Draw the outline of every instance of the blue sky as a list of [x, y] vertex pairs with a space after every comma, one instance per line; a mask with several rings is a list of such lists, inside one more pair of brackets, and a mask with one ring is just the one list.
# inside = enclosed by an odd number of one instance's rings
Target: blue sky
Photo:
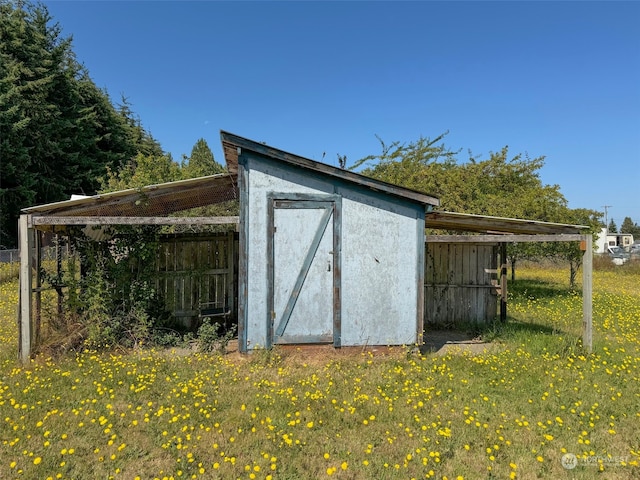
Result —
[[545, 184], [559, 184], [571, 207], [603, 210], [604, 204], [619, 227], [626, 215], [640, 222], [640, 2], [458, 2], [257, 2], [45, 1], [47, 7], [66, 35], [73, 35], [73, 49], [98, 86], [107, 90], [115, 102], [125, 95], [147, 129], [176, 160], [189, 153], [198, 138], [205, 138], [218, 161], [223, 162], [218, 131], [226, 130], [311, 159], [337, 164], [337, 155], [347, 155], [348, 163], [381, 151], [376, 134], [386, 142], [412, 142], [421, 136], [433, 138], [447, 131], [444, 143], [466, 161], [469, 151], [482, 159], [508, 145], [510, 154], [547, 157], [541, 176]]

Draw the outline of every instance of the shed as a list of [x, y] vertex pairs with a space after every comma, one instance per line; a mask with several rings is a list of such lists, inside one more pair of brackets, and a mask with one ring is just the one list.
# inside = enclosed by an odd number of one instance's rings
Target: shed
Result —
[[[238, 335], [239, 349], [244, 352], [277, 344], [327, 343], [335, 346], [400, 345], [422, 343], [425, 319], [437, 309], [446, 317], [468, 290], [476, 296], [463, 313], [477, 315], [481, 306], [485, 319], [495, 316], [495, 292], [500, 295], [500, 314], [506, 314], [506, 275], [499, 275], [500, 282], [487, 281], [486, 270], [507, 273], [503, 253], [500, 266], [494, 260], [496, 252], [510, 242], [543, 241], [582, 241], [584, 253], [583, 284], [584, 345], [591, 349], [591, 235], [584, 233], [586, 227], [436, 211], [437, 197], [371, 179], [360, 174], [307, 159], [222, 131], [221, 139], [229, 173], [111, 193], [24, 209], [20, 219], [21, 272], [20, 277], [20, 357], [25, 362], [30, 356], [33, 338], [33, 295], [39, 295], [37, 255], [35, 269], [32, 255], [36, 230], [60, 231], [69, 225], [151, 224], [155, 225], [235, 223], [239, 225], [238, 268], [234, 266], [235, 253], [226, 248], [227, 270], [208, 272], [238, 279], [224, 282], [221, 294], [233, 299], [237, 288]], [[240, 217], [175, 217], [175, 212], [239, 198]], [[481, 233], [473, 235], [425, 235], [425, 228]], [[447, 289], [446, 302], [437, 305], [433, 295], [439, 295], [442, 288]], [[442, 272], [455, 272], [444, 280], [436, 274], [435, 264]], [[425, 259], [425, 247], [429, 251], [434, 260]], [[430, 277], [425, 280], [425, 264]], [[189, 273], [182, 267], [180, 275]]]
[[422, 340], [424, 313], [424, 271], [425, 213], [439, 204], [438, 198], [375, 180], [353, 172], [303, 158], [223, 131], [222, 140], [229, 171], [237, 171], [240, 196], [239, 325], [239, 346], [241, 351], [270, 347], [274, 344], [328, 343], [336, 346], [417, 344]]

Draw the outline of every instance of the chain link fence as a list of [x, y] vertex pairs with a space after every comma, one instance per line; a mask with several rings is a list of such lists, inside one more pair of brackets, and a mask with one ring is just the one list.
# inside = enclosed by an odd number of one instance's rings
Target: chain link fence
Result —
[[[20, 258], [18, 249], [8, 249], [4, 250], [0, 250], [0, 282], [7, 281], [18, 278], [20, 267]], [[56, 260], [56, 250], [55, 245], [41, 248], [41, 261]], [[66, 257], [68, 250], [68, 245], [62, 246], [62, 250], [63, 257]], [[35, 258], [35, 249], [33, 255]]]
[[7, 281], [18, 277], [19, 273], [19, 250], [15, 249], [10, 250], [0, 250], [0, 282]]

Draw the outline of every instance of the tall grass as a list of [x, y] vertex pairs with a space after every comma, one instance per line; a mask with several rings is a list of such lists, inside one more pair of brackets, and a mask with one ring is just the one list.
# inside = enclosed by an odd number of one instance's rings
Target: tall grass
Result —
[[272, 350], [247, 356], [164, 350], [100, 353], [89, 351], [58, 358], [37, 358], [25, 368], [16, 364], [16, 281], [0, 284], [0, 340], [0, 478], [54, 479], [59, 478], [269, 478], [288, 479], [333, 477], [346, 479], [465, 478], [613, 478], [640, 478], [638, 426], [640, 422], [640, 289], [637, 274], [595, 271], [594, 305], [595, 351], [588, 355], [581, 349], [581, 295], [564, 286], [568, 276], [564, 269], [530, 267], [518, 271], [520, 280], [510, 285], [509, 323], [483, 331], [496, 347], [484, 353], [417, 354], [406, 348], [348, 351], [316, 350]]
[[0, 262], [0, 282], [7, 282], [18, 278], [19, 274], [20, 262]]

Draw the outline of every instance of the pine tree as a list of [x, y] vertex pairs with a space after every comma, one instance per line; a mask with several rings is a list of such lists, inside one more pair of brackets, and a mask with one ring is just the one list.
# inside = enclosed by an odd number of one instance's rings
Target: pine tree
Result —
[[128, 142], [134, 146], [135, 150], [134, 154], [141, 154], [147, 156], [162, 157], [164, 153], [159, 143], [143, 126], [140, 117], [133, 112], [131, 102], [123, 95], [117, 109], [122, 121], [126, 124]]
[[158, 144], [144, 131], [139, 123], [132, 125], [131, 118], [115, 110], [107, 94], [95, 86], [88, 73], [75, 59], [70, 38], [61, 37], [61, 27], [54, 23], [45, 6], [0, 0], [0, 246], [13, 247], [17, 240], [17, 220], [21, 209], [28, 206], [68, 199], [71, 193], [93, 194], [99, 186], [99, 178], [105, 175], [108, 167], [117, 171], [136, 155], [139, 146], [162, 151]]
[[213, 154], [206, 141], [201, 137], [196, 143], [192, 149], [191, 154], [188, 158], [183, 159], [182, 170], [183, 174], [183, 178], [194, 178], [216, 174], [225, 172], [225, 168], [215, 161]]
[[636, 223], [629, 217], [625, 217], [621, 225], [620, 230], [621, 233], [632, 234], [636, 239], [640, 239], [640, 226]]

